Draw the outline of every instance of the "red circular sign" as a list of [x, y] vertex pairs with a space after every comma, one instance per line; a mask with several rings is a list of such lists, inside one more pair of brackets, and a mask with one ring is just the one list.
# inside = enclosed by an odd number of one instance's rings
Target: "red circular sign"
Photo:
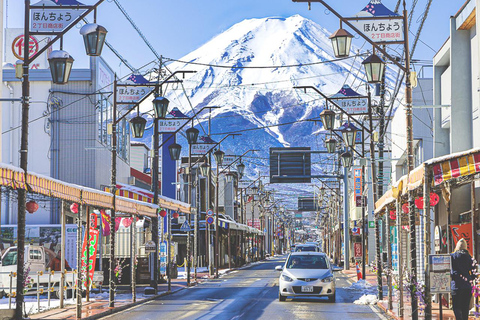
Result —
[[[24, 35], [22, 34], [14, 39], [12, 43], [12, 51], [15, 57], [21, 60], [25, 59], [24, 58]], [[30, 36], [29, 47], [29, 57], [31, 57], [36, 54], [39, 50], [39, 44], [37, 40], [34, 36]]]
[[208, 224], [212, 224], [214, 221], [214, 219], [212, 215], [207, 215], [206, 219], [206, 223]]

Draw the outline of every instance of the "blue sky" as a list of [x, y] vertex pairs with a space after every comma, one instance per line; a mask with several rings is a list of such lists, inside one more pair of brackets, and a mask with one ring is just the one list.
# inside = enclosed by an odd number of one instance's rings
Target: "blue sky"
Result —
[[[165, 57], [177, 59], [194, 50], [218, 34], [244, 19], [274, 16], [288, 17], [295, 14], [299, 14], [316, 22], [333, 32], [339, 27], [338, 19], [332, 14], [327, 12], [320, 3], [313, 3], [310, 12], [306, 3], [294, 3], [289, 0], [226, 0], [120, 0], [121, 4], [158, 52]], [[113, 2], [106, 0], [99, 8], [97, 22], [108, 29], [108, 40], [133, 66], [138, 67], [156, 58], [142, 41]], [[448, 37], [450, 25], [449, 18], [459, 10], [464, 1], [433, 1], [421, 39], [426, 45], [419, 43], [415, 58], [430, 61], [435, 51], [439, 49]], [[87, 61], [83, 49], [83, 43], [77, 29], [73, 28], [65, 39], [64, 49], [71, 53], [76, 60], [75, 67], [87, 67]], [[345, 16], [352, 16], [360, 10], [369, 2], [365, 0], [329, 0], [328, 4]], [[8, 16], [7, 22], [9, 27], [23, 27], [23, 0], [5, 0]], [[120, 74], [127, 74], [127, 67], [122, 66], [109, 50], [105, 48], [104, 56], [110, 65]], [[413, 31], [416, 32], [419, 17], [425, 8], [427, 0], [419, 0], [413, 17]], [[396, 0], [382, 0], [385, 5], [393, 10], [397, 2]], [[93, 4], [95, 0], [83, 0], [87, 4]], [[359, 47], [364, 43], [359, 40], [354, 41]], [[411, 6], [412, 0], [407, 0], [407, 6]], [[38, 1], [32, 0], [32, 4]]]

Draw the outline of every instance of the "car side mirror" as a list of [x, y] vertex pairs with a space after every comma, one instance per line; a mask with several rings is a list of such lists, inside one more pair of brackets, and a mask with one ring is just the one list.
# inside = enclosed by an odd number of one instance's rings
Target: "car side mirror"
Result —
[[277, 271], [282, 271], [283, 270], [282, 266], [276, 266], [275, 269]]

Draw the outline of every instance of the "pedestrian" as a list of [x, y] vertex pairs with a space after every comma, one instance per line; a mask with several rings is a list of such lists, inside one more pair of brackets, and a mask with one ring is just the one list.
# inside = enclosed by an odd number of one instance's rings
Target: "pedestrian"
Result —
[[472, 258], [467, 250], [467, 244], [466, 240], [462, 238], [457, 243], [455, 250], [451, 255], [452, 259], [452, 263], [451, 278], [452, 276], [451, 286], [454, 315], [457, 320], [468, 320], [468, 316], [472, 294], [472, 281], [474, 278], [474, 273], [476, 266]]
[[[61, 251], [58, 251], [56, 256], [51, 260], [48, 267], [52, 270], [55, 271], [62, 271], [61, 268]], [[65, 260], [65, 269], [68, 271], [72, 270], [71, 269], [66, 259]]]

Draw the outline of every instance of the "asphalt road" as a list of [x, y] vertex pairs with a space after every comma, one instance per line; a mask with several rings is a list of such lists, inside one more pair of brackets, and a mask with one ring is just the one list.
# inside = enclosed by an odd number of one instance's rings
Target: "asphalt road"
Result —
[[299, 298], [289, 299], [285, 302], [278, 302], [278, 282], [279, 272], [274, 270], [274, 266], [282, 264], [284, 258], [276, 258], [252, 266], [248, 268], [234, 271], [218, 279], [210, 280], [202, 284], [121, 312], [105, 318], [119, 320], [133, 320], [170, 319], [174, 320], [193, 319], [213, 319], [218, 320], [227, 319], [231, 320], [244, 319], [284, 320], [301, 319], [386, 319], [376, 310], [369, 306], [352, 304], [363, 294], [361, 292], [343, 289], [341, 288], [350, 286], [343, 274], [337, 273], [337, 298], [335, 303], [329, 303], [326, 298]]

